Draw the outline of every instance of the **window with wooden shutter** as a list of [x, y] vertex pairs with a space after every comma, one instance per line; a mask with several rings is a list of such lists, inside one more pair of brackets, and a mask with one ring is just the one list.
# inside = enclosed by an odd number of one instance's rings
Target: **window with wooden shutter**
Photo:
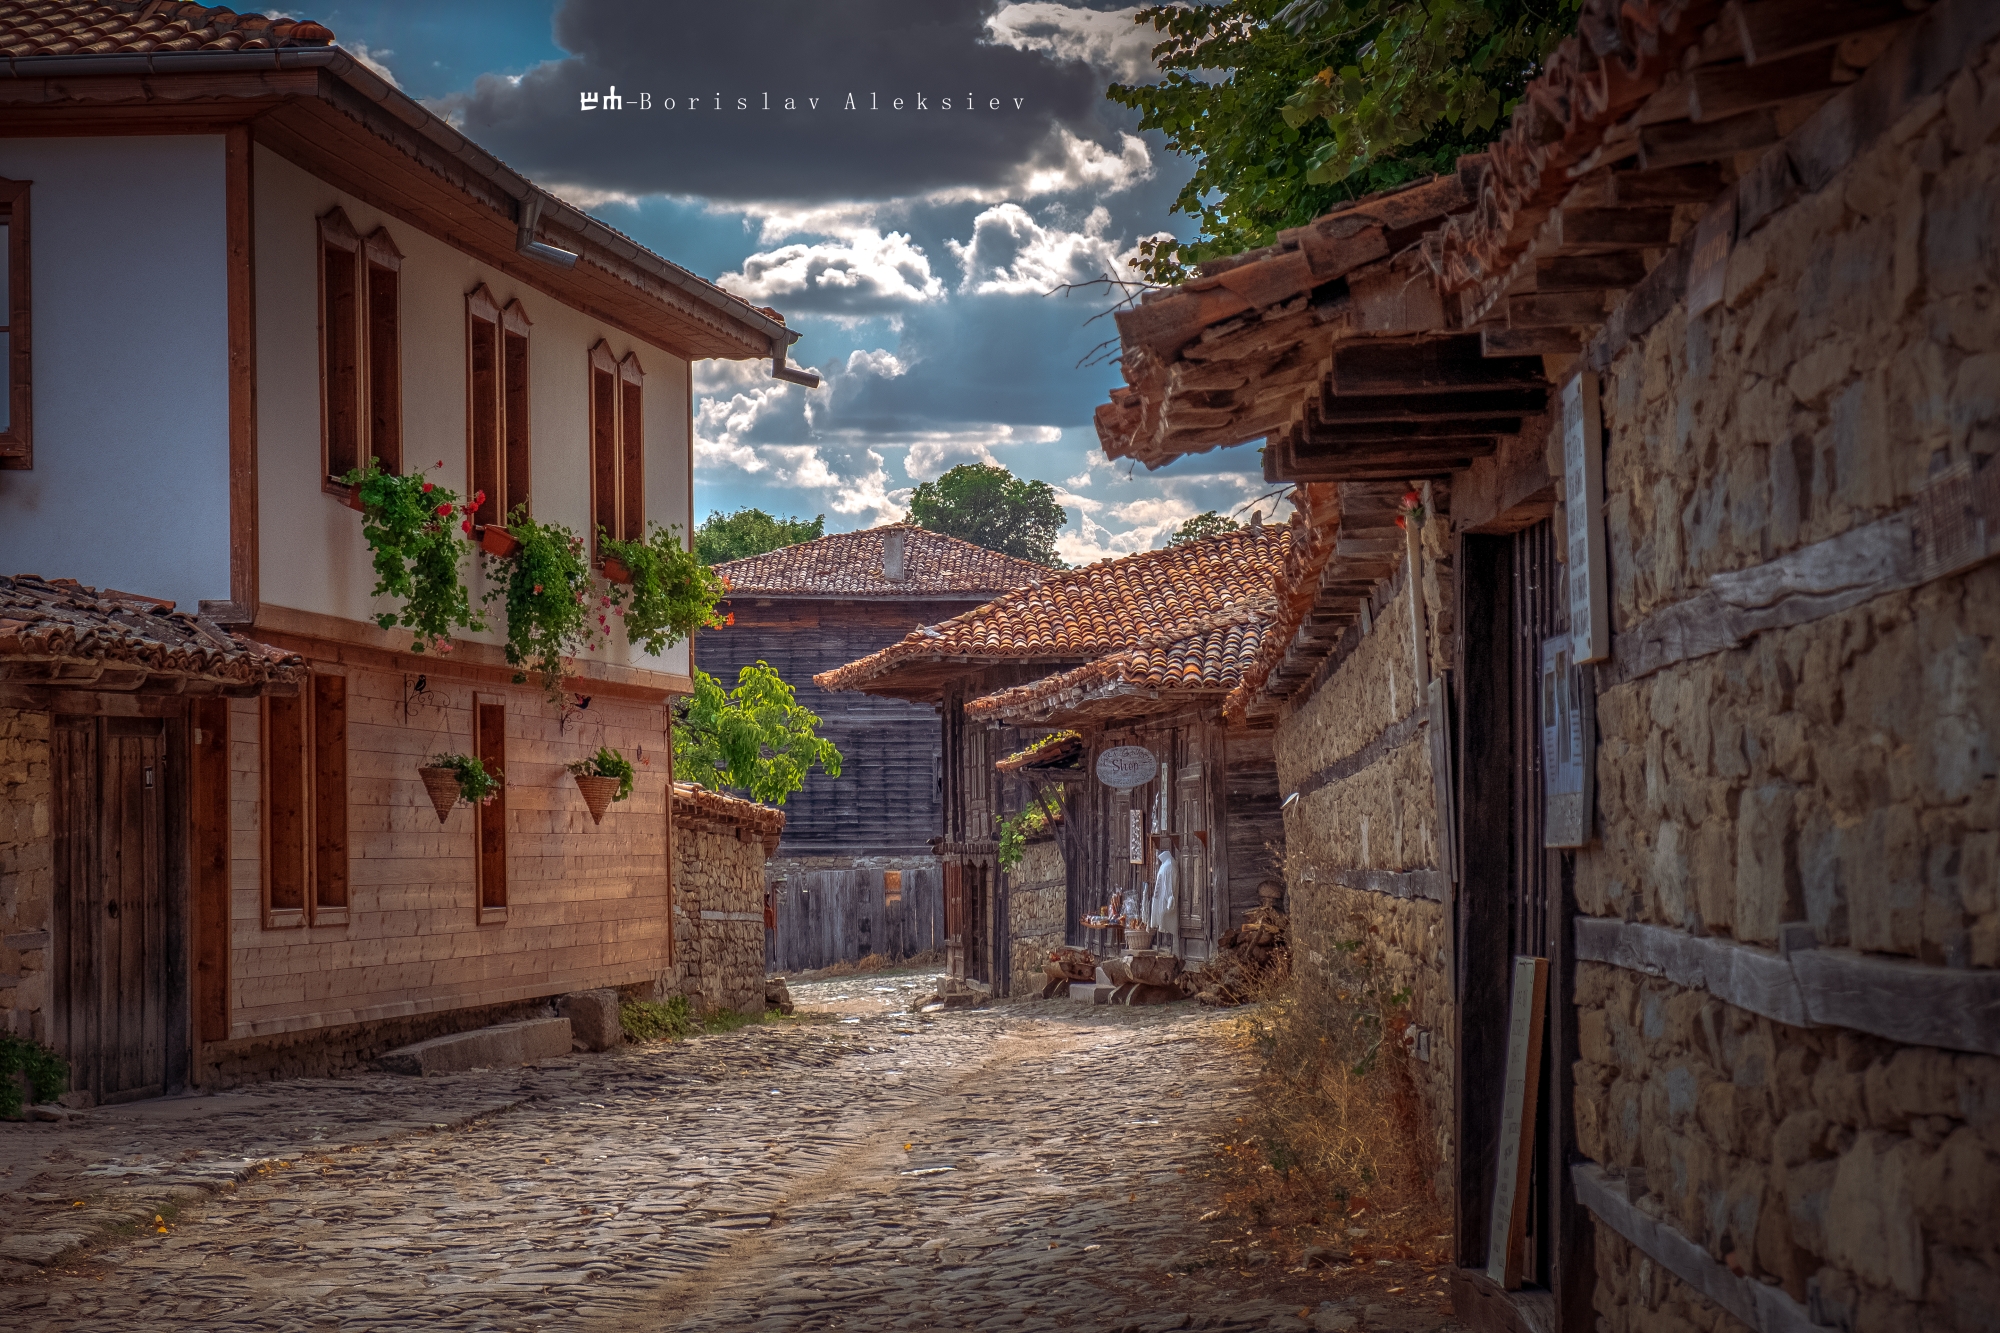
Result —
[[608, 342], [601, 341], [589, 352], [591, 423], [592, 545], [600, 531], [618, 540], [643, 540], [645, 533], [643, 456], [643, 371], [634, 353], [614, 360]]
[[362, 239], [338, 207], [319, 218], [321, 403], [324, 476], [329, 486], [373, 457], [384, 471], [394, 474], [402, 471], [400, 367], [400, 252], [383, 227]]
[[344, 676], [314, 674], [296, 697], [267, 697], [264, 707], [263, 751], [265, 828], [265, 925], [272, 928], [346, 924], [349, 901], [349, 839]]
[[[479, 896], [479, 919], [481, 923], [505, 921], [508, 907], [506, 789], [504, 785], [492, 799], [475, 807], [477, 818], [477, 876]], [[475, 752], [489, 772], [505, 773], [505, 704], [476, 699], [475, 704]]]
[[531, 447], [528, 342], [531, 323], [518, 299], [501, 307], [484, 283], [467, 296], [470, 473], [474, 491], [487, 494], [489, 502], [475, 516], [476, 524], [502, 523], [518, 509], [530, 508]]
[[26, 470], [32, 467], [29, 237], [29, 182], [0, 178], [0, 469]]

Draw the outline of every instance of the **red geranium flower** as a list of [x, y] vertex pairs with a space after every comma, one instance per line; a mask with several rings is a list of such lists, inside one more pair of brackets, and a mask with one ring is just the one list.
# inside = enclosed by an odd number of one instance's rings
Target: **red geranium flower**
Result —
[[725, 626], [733, 626], [735, 618], [733, 612], [726, 615], [724, 622]]
[[448, 515], [451, 511], [452, 506], [448, 503], [441, 503], [435, 511], [437, 515], [442, 516]]
[[469, 535], [472, 530], [472, 524], [469, 518], [462, 522], [462, 531]]
[[434, 483], [426, 482], [421, 485], [421, 492], [428, 494], [434, 487]]

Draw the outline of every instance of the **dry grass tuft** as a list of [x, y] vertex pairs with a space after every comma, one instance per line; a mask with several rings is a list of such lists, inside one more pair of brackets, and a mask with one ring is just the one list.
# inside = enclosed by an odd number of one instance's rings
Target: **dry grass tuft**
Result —
[[1259, 1059], [1249, 1110], [1220, 1138], [1216, 1179], [1223, 1189], [1223, 1209], [1268, 1234], [1258, 1242], [1292, 1262], [1311, 1244], [1364, 1259], [1387, 1258], [1443, 1263], [1448, 1250], [1449, 1213], [1432, 1184], [1437, 1167], [1434, 1136], [1400, 1040], [1407, 1023], [1408, 994], [1390, 990], [1359, 941], [1340, 944], [1325, 978], [1286, 978], [1269, 987], [1237, 1027]]

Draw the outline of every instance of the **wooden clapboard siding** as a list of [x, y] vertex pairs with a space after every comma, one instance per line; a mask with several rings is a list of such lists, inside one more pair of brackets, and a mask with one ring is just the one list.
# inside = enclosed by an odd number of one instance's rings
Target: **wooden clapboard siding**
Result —
[[[643, 983], [665, 971], [668, 955], [667, 724], [665, 704], [598, 695], [563, 728], [559, 712], [534, 687], [495, 687], [487, 676], [457, 677], [442, 663], [426, 667], [427, 690], [412, 694], [415, 675], [342, 662], [329, 644], [313, 669], [343, 678], [347, 779], [347, 921], [271, 931], [262, 924], [261, 723], [257, 701], [231, 701], [229, 709], [230, 998], [228, 1032], [235, 1039], [513, 1001], [585, 988]], [[479, 923], [475, 812], [461, 804], [441, 827], [416, 772], [437, 752], [472, 751], [474, 693], [505, 706], [507, 906], [504, 920]], [[594, 826], [565, 766], [602, 745], [620, 749], [639, 766], [634, 794]]]
[[224, 1040], [229, 1032], [230, 775], [228, 745], [228, 704], [218, 697], [194, 701], [191, 720], [195, 733], [191, 746], [191, 819], [193, 1018], [196, 1041]]
[[942, 741], [938, 712], [929, 706], [854, 692], [828, 693], [812, 683], [813, 674], [838, 667], [898, 640], [918, 625], [936, 623], [980, 604], [986, 598], [971, 596], [964, 600], [855, 601], [737, 597], [729, 603], [737, 623], [727, 628], [699, 633], [695, 660], [728, 688], [743, 665], [765, 660], [795, 689], [800, 703], [822, 719], [821, 732], [843, 752], [843, 775], [835, 781], [816, 775], [784, 805], [787, 818], [778, 857], [871, 852], [922, 852], [943, 829], [939, 775]]

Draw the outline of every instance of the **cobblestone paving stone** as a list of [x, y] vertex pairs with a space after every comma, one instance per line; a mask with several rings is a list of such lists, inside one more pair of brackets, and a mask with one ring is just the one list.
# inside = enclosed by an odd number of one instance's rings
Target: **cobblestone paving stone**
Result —
[[[1279, 1276], [1234, 1269], [1227, 1222], [1197, 1223], [1206, 1203], [1180, 1169], [1201, 1163], [1247, 1069], [1219, 1038], [1227, 1020], [1189, 1006], [1120, 1011], [1043, 1001], [934, 1016], [899, 1013], [922, 979], [859, 977], [795, 988], [803, 1008], [835, 1011], [834, 1021], [775, 1025], [462, 1078], [455, 1094], [513, 1104], [446, 1132], [303, 1154], [191, 1209], [177, 1224], [0, 1288], [0, 1324], [10, 1329], [485, 1329], [1394, 1330], [1450, 1329], [1434, 1293], [1414, 1295], [1422, 1270]], [[1411, 1295], [1380, 1295], [1399, 1278]]]

